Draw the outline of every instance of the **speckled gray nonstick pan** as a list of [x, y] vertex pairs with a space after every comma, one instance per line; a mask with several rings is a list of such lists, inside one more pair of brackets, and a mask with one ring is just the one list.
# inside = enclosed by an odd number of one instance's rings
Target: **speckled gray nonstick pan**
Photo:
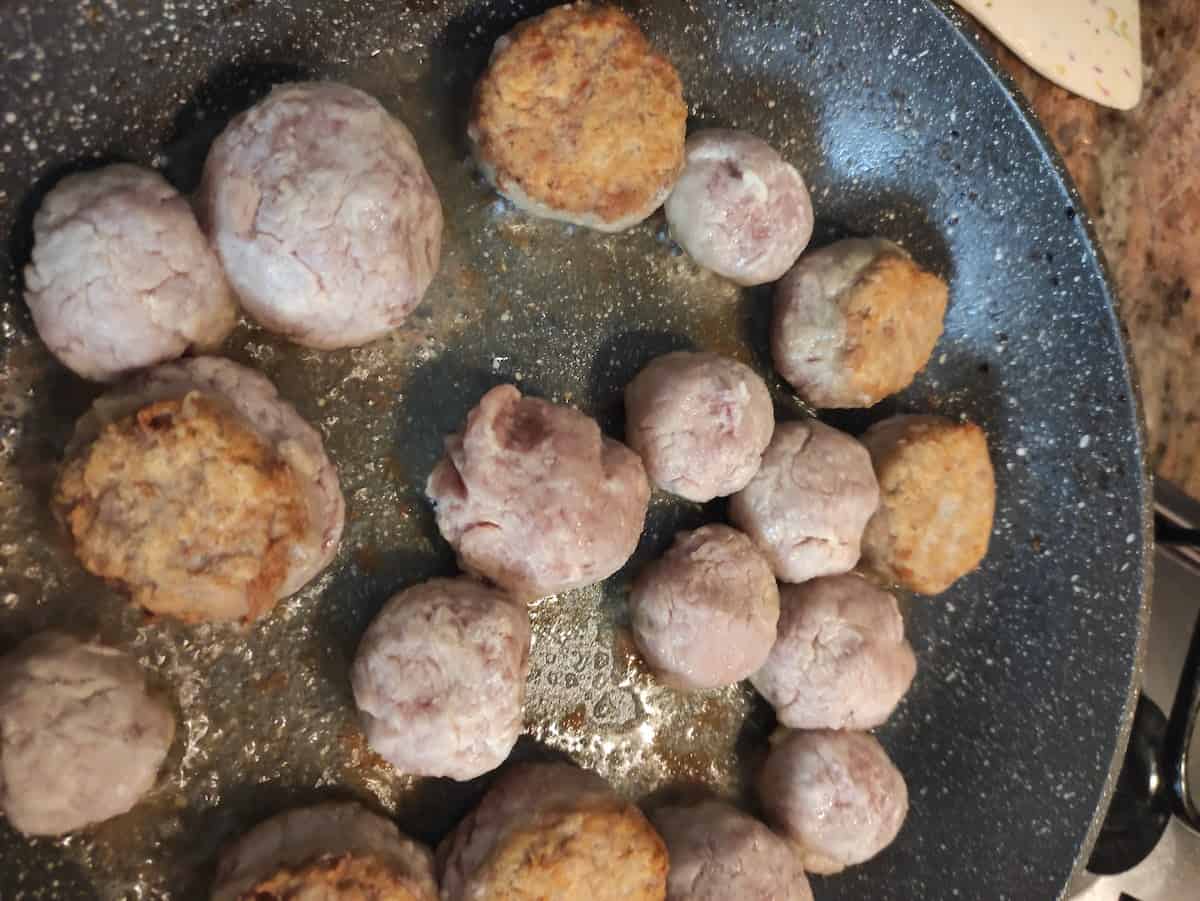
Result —
[[[346, 668], [365, 625], [392, 591], [454, 566], [420, 491], [442, 442], [487, 387], [505, 381], [592, 412], [619, 437], [621, 388], [647, 359], [668, 349], [695, 346], [729, 353], [769, 372], [765, 337], [770, 291], [741, 291], [698, 269], [666, 240], [660, 216], [615, 237], [533, 220], [502, 204], [472, 171], [463, 134], [467, 99], [495, 38], [541, 5], [461, 2], [65, 2], [0, 0], [0, 206], [3, 369], [0, 396], [0, 652], [44, 626], [97, 635], [132, 650], [178, 701], [181, 729], [161, 786], [132, 813], [63, 840], [24, 841], [0, 821], [0, 895], [4, 898], [204, 898], [219, 845], [273, 811], [322, 797], [355, 796], [395, 815], [402, 827], [432, 842], [450, 828], [487, 786], [401, 778], [363, 745], [352, 706]], [[868, 415], [830, 420], [855, 430], [895, 409], [969, 416], [987, 429], [996, 466], [999, 504], [991, 552], [982, 568], [941, 597], [906, 604], [907, 624], [921, 664], [914, 688], [880, 736], [909, 782], [912, 810], [897, 843], [872, 863], [814, 885], [818, 899], [1048, 899], [1058, 895], [1087, 848], [1129, 721], [1146, 613], [1148, 496], [1136, 402], [1110, 288], [1075, 193], [1042, 136], [947, 5], [908, 0], [693, 1], [629, 6], [681, 72], [694, 123], [745, 127], [772, 141], [809, 179], [818, 215], [817, 245], [843, 235], [885, 234], [952, 283], [947, 328], [930, 365], [911, 389]], [[157, 165], [184, 191], [194, 188], [207, 145], [228, 118], [278, 81], [312, 77], [344, 80], [374, 94], [414, 130], [446, 208], [445, 258], [427, 300], [394, 337], [354, 351], [305, 351], [243, 324], [226, 351], [265, 372], [321, 431], [340, 470], [349, 510], [343, 549], [327, 574], [251, 631], [147, 622], [73, 562], [46, 513], [49, 486], [72, 423], [96, 391], [48, 359], [22, 303], [19, 270], [29, 256], [31, 213], [63, 173], [119, 158]], [[745, 797], [746, 776], [761, 757], [772, 717], [746, 686], [686, 697], [655, 686], [633, 656], [624, 623], [629, 575], [668, 544], [674, 529], [723, 516], [721, 504], [699, 507], [657, 496], [636, 559], [606, 584], [537, 606], [526, 732], [517, 756], [566, 753], [637, 797], [696, 782]], [[775, 381], [781, 416], [807, 415]]]

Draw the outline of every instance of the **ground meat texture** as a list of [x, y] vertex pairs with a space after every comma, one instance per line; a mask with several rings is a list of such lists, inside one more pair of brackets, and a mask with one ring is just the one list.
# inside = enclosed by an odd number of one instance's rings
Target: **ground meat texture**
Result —
[[211, 901], [379, 901], [437, 901], [431, 852], [424, 846], [402, 834], [393, 823], [353, 802], [335, 802], [289, 811], [264, 821], [222, 852]]
[[909, 808], [906, 783], [877, 740], [871, 734], [860, 732], [806, 731], [785, 733], [773, 746], [758, 779], [759, 796], [769, 822], [798, 847], [805, 871], [830, 875], [871, 859], [889, 845], [898, 834]]
[[435, 507], [438, 526], [466, 571], [487, 578], [519, 599], [528, 600], [590, 585], [615, 573], [631, 556], [641, 535], [649, 498], [649, 484], [639, 457], [622, 444], [604, 437], [595, 421], [572, 408], [521, 395], [515, 387], [506, 385], [490, 390], [469, 415], [464, 431], [447, 439], [445, 456], [432, 471], [425, 488]]
[[623, 230], [643, 220], [663, 203], [682, 167], [687, 113], [679, 77], [670, 62], [653, 50], [638, 27], [625, 13], [613, 7], [574, 2], [524, 22], [496, 42], [487, 70], [478, 83], [467, 133], [482, 171], [498, 191], [532, 214], [612, 232]]
[[430, 580], [401, 592], [389, 601], [364, 634], [352, 671], [353, 692], [370, 746], [403, 773], [416, 776], [445, 776], [460, 780], [470, 780], [502, 764], [521, 732], [530, 640], [529, 612], [505, 595], [468, 578]]
[[33, 221], [34, 241], [31, 263], [25, 268], [25, 297], [40, 336], [62, 363], [84, 378], [104, 381], [182, 355], [188, 348], [213, 349], [225, 339], [236, 323], [236, 306], [225, 277], [186, 200], [156, 172], [124, 163], [64, 178], [47, 195]]
[[684, 168], [664, 206], [672, 237], [699, 264], [745, 287], [779, 280], [805, 249], [813, 233], [814, 217], [809, 193], [801, 175], [764, 141], [748, 133], [722, 129], [707, 129], [691, 134], [686, 143]]
[[652, 482], [661, 489], [695, 502], [704, 502], [742, 490], [757, 471], [774, 429], [773, 405], [766, 384], [752, 369], [734, 360], [712, 353], [676, 352], [657, 358], [645, 367], [625, 389], [626, 441], [641, 456]]
[[[180, 400], [194, 392], [211, 399], [259, 436], [290, 469], [302, 492], [308, 525], [302, 536], [288, 543], [286, 572], [275, 594], [278, 599], [296, 592], [323, 570], [335, 556], [344, 524], [345, 507], [336, 469], [326, 453], [320, 436], [278, 393], [270, 381], [258, 372], [218, 357], [198, 357], [161, 365], [101, 396], [78, 423], [66, 453], [69, 461], [83, 455], [106, 426], [135, 415], [141, 409], [160, 400]], [[207, 618], [207, 610], [199, 610], [196, 615]]]
[[716, 524], [677, 534], [674, 545], [662, 558], [646, 567], [635, 581], [630, 597], [633, 634], [638, 649], [664, 682], [681, 689], [709, 689], [731, 684], [748, 677], [764, 663], [775, 639], [779, 607], [779, 592], [770, 565], [746, 536], [727, 526]]
[[88, 570], [127, 589], [133, 601], [153, 613], [173, 615], [185, 620], [256, 618], [273, 606], [287, 571], [289, 545], [302, 537], [308, 524], [299, 483], [292, 472], [250, 428], [209, 398], [195, 392], [179, 400], [158, 401], [107, 427], [83, 454], [68, 463], [56, 488], [55, 501], [74, 540], [76, 554]]
[[92, 643], [84, 643], [57, 632], [33, 636], [0, 661], [0, 808], [16, 830], [29, 835], [60, 835], [129, 811], [154, 785], [174, 736], [175, 720], [165, 700], [149, 693], [142, 670], [133, 658], [117, 650]]
[[867, 526], [863, 539], [863, 568], [881, 579], [927, 595], [939, 594], [980, 564], [988, 550], [995, 508], [995, 479], [984, 432], [977, 425], [933, 416], [897, 416], [877, 424], [862, 436], [877, 473], [881, 490], [880, 508]]
[[818, 578], [800, 585], [783, 586], [777, 639], [764, 665], [750, 678], [755, 687], [771, 704], [781, 725], [801, 729], [871, 729], [883, 723], [911, 685], [916, 669], [915, 655], [904, 637], [904, 624], [894, 597], [854, 574]]
[[592, 901], [664, 901], [668, 863], [664, 843], [636, 806], [619, 799], [599, 776], [563, 763], [515, 765], [498, 778], [480, 804], [439, 847], [442, 901], [543, 901], [547, 899], [588, 899]]
[[217, 139], [207, 159], [199, 195], [209, 236], [245, 309], [264, 326], [306, 346], [325, 349], [355, 346], [375, 340], [402, 323], [422, 298], [440, 263], [442, 208], [411, 133], [373, 98], [348, 86], [332, 83], [298, 83], [276, 86], [266, 99], [233, 120]]
[[666, 806], [652, 811], [650, 816], [667, 846], [670, 863], [666, 901], [812, 901], [813, 895], [799, 858], [791, 845], [758, 821], [724, 802], [712, 800], [695, 804]]
[[863, 529], [878, 505], [879, 491], [866, 449], [853, 438], [815, 420], [780, 423], [763, 457], [762, 467], [746, 487], [730, 499], [730, 515], [735, 525], [746, 532], [767, 557], [779, 580], [798, 583], [821, 576], [851, 571], [858, 560]]
[[900, 246], [882, 239], [849, 239], [806, 254], [778, 284], [770, 343], [775, 366], [805, 401], [818, 407], [866, 408], [907, 387], [927, 363], [942, 332], [949, 295], [945, 281], [919, 267]]

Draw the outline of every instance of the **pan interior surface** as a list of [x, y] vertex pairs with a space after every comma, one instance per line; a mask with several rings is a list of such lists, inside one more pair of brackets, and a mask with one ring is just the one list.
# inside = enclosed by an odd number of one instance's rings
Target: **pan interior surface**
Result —
[[[531, 219], [501, 202], [473, 172], [463, 134], [469, 94], [496, 37], [543, 6], [517, 3], [102, 3], [3, 3], [0, 58], [0, 230], [9, 243], [0, 260], [0, 505], [0, 653], [39, 628], [57, 627], [131, 649], [177, 703], [181, 729], [159, 787], [132, 813], [63, 839], [24, 840], [0, 821], [0, 895], [24, 898], [206, 898], [219, 846], [274, 811], [320, 798], [356, 796], [394, 815], [403, 830], [436, 842], [483, 792], [487, 779], [464, 784], [399, 777], [361, 739], [346, 674], [359, 636], [388, 595], [455, 566], [421, 491], [443, 441], [488, 387], [503, 382], [587, 410], [619, 438], [622, 387], [651, 356], [688, 346], [729, 353], [768, 375], [769, 290], [742, 291], [699, 269], [670, 244], [661, 214], [620, 236]], [[1144, 623], [1146, 484], [1135, 399], [1110, 291], [1072, 190], [1021, 109], [943, 7], [907, 0], [690, 1], [626, 6], [679, 70], [695, 126], [745, 127], [772, 142], [808, 179], [819, 221], [813, 247], [843, 236], [879, 234], [899, 242], [952, 285], [945, 335], [914, 387], [866, 415], [829, 417], [852, 431], [895, 410], [969, 416], [988, 432], [998, 483], [997, 524], [985, 565], [941, 597], [907, 602], [905, 621], [920, 664], [913, 690], [879, 736], [908, 780], [912, 811], [896, 843], [873, 862], [814, 885], [818, 899], [1056, 898], [1084, 849], [1127, 727]], [[224, 352], [263, 371], [321, 432], [339, 469], [349, 512], [341, 552], [324, 576], [251, 630], [147, 621], [75, 563], [48, 511], [49, 491], [73, 422], [97, 393], [48, 358], [21, 299], [20, 267], [28, 260], [32, 212], [63, 174], [115, 159], [155, 165], [182, 191], [194, 189], [208, 144], [228, 119], [281, 80], [339, 79], [370, 92], [413, 130], [447, 212], [442, 267], [424, 303], [396, 335], [358, 350], [307, 351], [243, 323]], [[641, 547], [626, 569], [605, 584], [537, 604], [525, 737], [516, 757], [566, 753], [635, 798], [697, 783], [744, 799], [773, 720], [747, 686], [685, 696], [659, 687], [640, 665], [628, 637], [625, 599], [631, 574], [668, 545], [675, 530], [723, 517], [721, 503], [700, 507], [656, 494]], [[771, 376], [781, 416], [808, 415]]]

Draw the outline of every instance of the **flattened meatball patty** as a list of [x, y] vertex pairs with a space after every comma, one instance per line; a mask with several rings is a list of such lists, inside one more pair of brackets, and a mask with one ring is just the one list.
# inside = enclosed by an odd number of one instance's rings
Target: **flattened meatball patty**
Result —
[[435, 507], [440, 532], [455, 549], [463, 569], [490, 580], [520, 599], [527, 600], [593, 584], [615, 573], [631, 556], [641, 535], [649, 499], [649, 484], [639, 457], [622, 444], [603, 436], [596, 422], [575, 409], [522, 395], [514, 386], [506, 385], [490, 390], [470, 414], [463, 432], [446, 439], [446, 455], [431, 472], [426, 490]]
[[882, 239], [850, 239], [807, 253], [777, 286], [771, 344], [775, 366], [804, 400], [818, 407], [867, 408], [908, 386], [928, 361], [941, 334], [948, 301], [948, 287], [943, 280], [919, 267], [902, 247]]
[[818, 578], [800, 585], [782, 587], [778, 637], [764, 665], [750, 678], [755, 687], [773, 706], [781, 724], [798, 729], [871, 729], [883, 723], [912, 683], [916, 667], [915, 655], [904, 637], [904, 624], [895, 598], [854, 574]]
[[643, 369], [625, 389], [627, 442], [642, 458], [652, 482], [661, 489], [696, 502], [704, 502], [742, 490], [757, 471], [774, 429], [773, 405], [766, 384], [752, 369], [734, 360], [712, 353], [674, 352], [655, 359]]
[[164, 365], [101, 397], [80, 421], [55, 493], [55, 506], [74, 539], [77, 554], [89, 570], [122, 586], [145, 609], [191, 621], [239, 619], [253, 620], [312, 579], [333, 558], [344, 521], [344, 506], [335, 471], [318, 436], [262, 375], [226, 360], [203, 357]]
[[530, 640], [529, 612], [503, 594], [467, 578], [431, 580], [396, 594], [373, 621], [361, 641], [351, 675], [354, 694], [370, 746], [403, 773], [419, 776], [446, 776], [460, 780], [470, 780], [502, 764], [521, 732]]
[[103, 381], [182, 355], [189, 348], [211, 349], [223, 341], [236, 324], [237, 310], [225, 277], [186, 200], [158, 172], [121, 164], [64, 178], [49, 192], [35, 217], [33, 258], [25, 271], [26, 299], [41, 338], [64, 365], [83, 377]]
[[731, 684], [748, 677], [765, 661], [775, 639], [779, 608], [779, 592], [769, 563], [745, 535], [727, 526], [716, 524], [677, 534], [674, 545], [661, 559], [649, 565], [635, 581], [630, 598], [634, 639], [641, 653], [665, 682], [682, 689], [707, 689]]
[[813, 895], [799, 858], [792, 846], [761, 823], [728, 804], [718, 801], [706, 801], [697, 804], [668, 806], [652, 811], [650, 816], [666, 844], [670, 861], [666, 901], [812, 901]]
[[861, 732], [807, 731], [786, 733], [772, 748], [758, 779], [759, 796], [770, 823], [799, 847], [805, 871], [830, 875], [874, 857], [895, 839], [908, 812], [907, 784], [874, 736]]
[[984, 433], [977, 425], [933, 416], [897, 416], [877, 424], [864, 434], [863, 441], [871, 456], [882, 492], [879, 510], [868, 524], [863, 539], [863, 567], [880, 578], [924, 594], [938, 594], [979, 565], [987, 553], [995, 509], [995, 480]]
[[428, 848], [400, 833], [394, 824], [353, 802], [334, 802], [288, 811], [262, 822], [222, 853], [211, 901], [367, 901], [374, 898], [390, 901], [436, 901], [438, 896], [434, 877], [432, 856]]
[[439, 265], [443, 219], [440, 201], [410, 132], [372, 97], [346, 85], [316, 82], [277, 85], [266, 99], [234, 119], [216, 141], [205, 163], [200, 199], [210, 238], [245, 309], [265, 327], [301, 344], [323, 349], [357, 346], [375, 340], [402, 323], [421, 300]]
[[814, 217], [809, 193], [801, 175], [764, 141], [746, 132], [711, 128], [694, 133], [687, 138], [684, 168], [664, 206], [673, 239], [700, 265], [744, 286], [764, 284], [780, 279], [802, 253], [813, 233]]
[[663, 203], [682, 167], [687, 111], [679, 78], [669, 61], [653, 51], [639, 28], [625, 13], [613, 7], [574, 2], [524, 22], [496, 42], [488, 68], [478, 84], [468, 134], [482, 170], [498, 191], [532, 214], [610, 232], [623, 230], [645, 219]]
[[762, 467], [746, 487], [730, 499], [730, 515], [735, 525], [747, 533], [766, 556], [781, 581], [800, 583], [816, 577], [847, 572], [858, 562], [862, 530], [878, 505], [879, 491], [866, 449], [850, 436], [814, 420], [780, 423], [763, 457]]
[[588, 899], [592, 901], [664, 901], [668, 864], [664, 843], [635, 805], [622, 801], [599, 776], [567, 764], [545, 763], [516, 765], [499, 777], [479, 805], [439, 847], [442, 901], [543, 901], [547, 899]]
[[0, 661], [0, 808], [16, 830], [31, 835], [59, 835], [126, 813], [153, 787], [173, 738], [176, 722], [165, 701], [149, 693], [141, 669], [133, 658], [115, 649], [79, 641], [59, 633], [47, 632], [30, 638]]

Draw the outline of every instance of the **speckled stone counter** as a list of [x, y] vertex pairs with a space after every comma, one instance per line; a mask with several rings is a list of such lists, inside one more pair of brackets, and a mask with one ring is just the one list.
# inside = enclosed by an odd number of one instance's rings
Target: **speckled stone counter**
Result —
[[1158, 474], [1181, 485], [1191, 496], [1200, 497], [1200, 5], [1194, 0], [1142, 0], [1142, 32], [1146, 82], [1141, 104], [1129, 114], [1108, 110], [1070, 94], [1043, 79], [994, 42], [992, 46], [1030, 100], [1077, 181], [1115, 275], [1140, 380], [1153, 460]]

